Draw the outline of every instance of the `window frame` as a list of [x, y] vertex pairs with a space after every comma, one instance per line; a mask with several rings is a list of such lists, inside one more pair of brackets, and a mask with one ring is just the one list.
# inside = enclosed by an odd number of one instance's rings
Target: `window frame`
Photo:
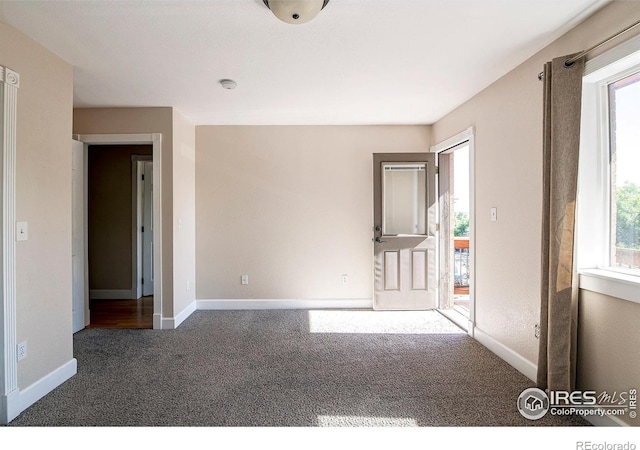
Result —
[[640, 303], [640, 271], [627, 270], [610, 266], [611, 224], [610, 142], [609, 91], [608, 86], [612, 83], [640, 71], [640, 36], [636, 36], [593, 59], [586, 62], [583, 80], [582, 101], [580, 157], [579, 164], [576, 251], [577, 267], [580, 280], [580, 288], [597, 292], [614, 297]]

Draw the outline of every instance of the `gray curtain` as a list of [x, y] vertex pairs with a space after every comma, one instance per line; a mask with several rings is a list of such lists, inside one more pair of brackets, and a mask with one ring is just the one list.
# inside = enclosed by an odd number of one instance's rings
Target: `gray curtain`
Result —
[[553, 390], [573, 390], [575, 386], [575, 372], [577, 329], [577, 277], [574, 265], [574, 242], [578, 165], [582, 84], [584, 57], [567, 68], [564, 64], [571, 55], [553, 59], [545, 65], [543, 78], [544, 84], [543, 198], [541, 286], [541, 316], [537, 383], [539, 388]]

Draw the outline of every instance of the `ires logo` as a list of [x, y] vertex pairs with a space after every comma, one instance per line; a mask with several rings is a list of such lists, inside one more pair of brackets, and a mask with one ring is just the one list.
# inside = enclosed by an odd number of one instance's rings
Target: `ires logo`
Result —
[[568, 406], [593, 406], [598, 405], [598, 397], [596, 391], [575, 391], [571, 392], [565, 391], [551, 391], [548, 393], [550, 404], [557, 407]]
[[627, 416], [632, 419], [637, 418], [637, 389], [631, 389], [627, 391], [599, 392], [593, 390], [575, 391], [552, 391], [546, 392], [536, 388], [530, 388], [524, 390], [518, 399], [518, 409], [523, 416], [531, 420], [538, 420], [548, 413], [555, 415], [569, 415], [596, 416]]

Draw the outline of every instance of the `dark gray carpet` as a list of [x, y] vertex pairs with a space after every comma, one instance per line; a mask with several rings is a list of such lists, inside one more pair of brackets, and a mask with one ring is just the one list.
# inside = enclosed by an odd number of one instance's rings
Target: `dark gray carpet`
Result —
[[548, 416], [533, 422], [522, 417], [516, 409], [516, 401], [522, 390], [533, 385], [529, 380], [435, 312], [406, 321], [380, 320], [400, 316], [393, 313], [355, 312], [317, 312], [291, 311], [196, 311], [178, 329], [170, 331], [86, 329], [74, 335], [74, 354], [78, 362], [78, 374], [22, 413], [9, 426], [301, 426], [576, 426], [589, 424], [580, 418]]

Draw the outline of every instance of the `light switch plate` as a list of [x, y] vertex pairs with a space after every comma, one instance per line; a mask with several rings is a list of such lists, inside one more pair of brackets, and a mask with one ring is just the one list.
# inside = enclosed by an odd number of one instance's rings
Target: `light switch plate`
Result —
[[17, 222], [16, 227], [16, 240], [19, 241], [24, 241], [28, 240], [28, 223], [26, 222]]

